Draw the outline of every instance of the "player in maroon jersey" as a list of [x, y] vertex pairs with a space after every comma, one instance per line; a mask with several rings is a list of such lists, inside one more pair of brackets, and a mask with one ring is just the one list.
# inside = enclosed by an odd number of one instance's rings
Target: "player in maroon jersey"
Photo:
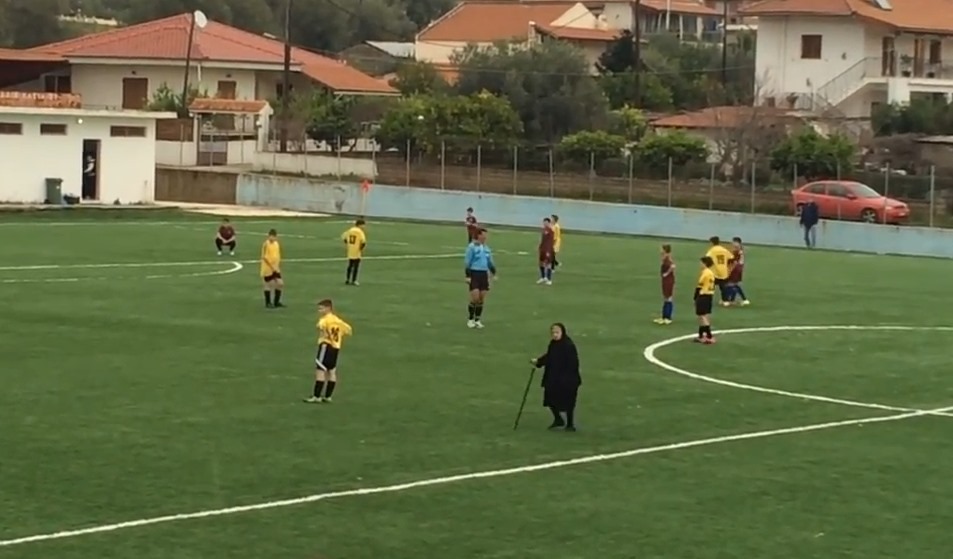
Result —
[[727, 306], [738, 301], [743, 307], [750, 304], [743, 290], [742, 285], [745, 262], [744, 251], [744, 246], [740, 237], [734, 237], [732, 245], [732, 258], [729, 262], [730, 269], [727, 284], [727, 288], [729, 295], [729, 302], [724, 302], [723, 305]]
[[663, 301], [661, 317], [653, 321], [658, 324], [668, 325], [672, 323], [674, 307], [673, 301], [675, 284], [675, 264], [672, 255], [672, 248], [670, 244], [663, 244], [661, 247], [661, 261], [660, 272]]
[[227, 247], [231, 256], [234, 256], [235, 249], [237, 245], [236, 238], [236, 233], [228, 218], [224, 218], [217, 232], [215, 242], [218, 255], [221, 256], [223, 249]]
[[472, 207], [466, 208], [465, 225], [467, 232], [468, 243], [474, 241], [478, 236], [480, 228]]
[[555, 233], [552, 226], [552, 220], [546, 217], [543, 221], [543, 226], [538, 250], [539, 258], [539, 267], [540, 277], [537, 283], [540, 284], [552, 285], [553, 263], [555, 244]]

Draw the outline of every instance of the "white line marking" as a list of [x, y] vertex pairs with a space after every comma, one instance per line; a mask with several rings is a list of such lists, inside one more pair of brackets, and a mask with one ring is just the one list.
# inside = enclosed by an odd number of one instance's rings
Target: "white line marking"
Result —
[[[720, 379], [691, 372], [664, 362], [655, 355], [658, 349], [695, 338], [697, 334], [689, 334], [660, 341], [646, 347], [643, 352], [644, 358], [654, 365], [679, 375], [701, 381], [733, 388], [800, 399], [864, 408], [898, 412], [912, 412], [916, 409], [849, 400], [775, 389]], [[839, 330], [860, 331], [869, 330], [892, 331], [953, 331], [953, 327], [879, 326], [833, 325], [831, 326], [790, 326], [758, 327], [722, 330], [715, 333], [721, 335], [751, 333], [763, 333], [793, 331], [820, 331]], [[936, 415], [953, 417], [951, 413], [936, 412]]]
[[[22, 266], [6, 266], [0, 267], [0, 271], [26, 271], [49, 270], [78, 269], [138, 268], [157, 267], [169, 267], [211, 265], [221, 263], [223, 260], [208, 260], [204, 261], [152, 262], [142, 262], [94, 264], [57, 264]], [[450, 254], [389, 255], [375, 256], [365, 256], [363, 260], [418, 260], [456, 258], [463, 258], [462, 250], [460, 253]], [[347, 261], [346, 257], [322, 257], [314, 258], [283, 259], [282, 263], [313, 263]], [[260, 259], [237, 261], [243, 264], [254, 264], [260, 262]]]
[[[12, 279], [4, 279], [0, 280], [0, 284], [44, 283], [72, 283], [88, 281], [102, 281], [124, 279], [118, 276], [93, 276], [78, 278], [74, 277], [70, 278], [34, 278]], [[140, 279], [152, 280], [159, 279], [203, 277], [225, 275], [236, 273], [244, 268], [243, 264], [239, 262], [230, 262], [231, 267], [225, 270], [179, 274], [168, 274], [150, 275]]]
[[303, 497], [187, 513], [167, 515], [91, 527], [16, 538], [0, 541], [0, 548], [39, 542], [77, 537], [165, 523], [222, 516], [301, 505], [331, 499], [393, 493], [478, 479], [486, 479], [554, 469], [631, 457], [739, 441], [810, 432], [852, 426], [899, 421], [911, 418], [934, 415], [953, 410], [951, 406], [930, 410], [921, 410], [892, 415], [814, 424], [802, 426], [737, 434], [641, 448], [606, 454], [593, 455], [570, 459], [517, 467], [426, 479], [405, 483], [316, 494]]

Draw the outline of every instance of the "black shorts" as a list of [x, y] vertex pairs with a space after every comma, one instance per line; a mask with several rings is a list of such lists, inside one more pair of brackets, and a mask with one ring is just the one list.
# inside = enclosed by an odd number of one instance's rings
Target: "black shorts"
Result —
[[469, 291], [477, 290], [485, 292], [490, 290], [489, 272], [485, 271], [471, 271], [469, 281]]
[[279, 272], [275, 272], [271, 274], [263, 277], [263, 281], [266, 282], [270, 282], [278, 280], [282, 278], [281, 273]]
[[317, 369], [328, 371], [335, 369], [337, 365], [338, 356], [340, 350], [331, 346], [328, 344], [320, 344], [318, 347], [315, 359], [315, 364]]
[[712, 313], [713, 301], [713, 294], [700, 294], [695, 299], [695, 310], [696, 316], [710, 315]]

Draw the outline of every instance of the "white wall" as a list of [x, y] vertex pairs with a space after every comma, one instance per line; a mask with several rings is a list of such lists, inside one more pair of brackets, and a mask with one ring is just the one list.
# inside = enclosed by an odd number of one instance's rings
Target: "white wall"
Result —
[[603, 15], [606, 20], [609, 27], [615, 29], [625, 29], [634, 30], [633, 10], [629, 2], [607, 2], [604, 7]]
[[156, 164], [171, 166], [189, 167], [196, 166], [197, 162], [197, 144], [193, 142], [156, 141]]
[[[99, 168], [99, 202], [111, 203], [118, 199], [122, 204], [154, 202], [155, 156], [155, 120], [145, 119], [84, 117], [81, 124], [75, 116], [5, 114], [0, 111], [0, 122], [18, 122], [23, 124], [23, 135], [0, 135], [0, 157], [5, 175], [0, 184], [0, 201], [18, 203], [42, 203], [45, 198], [45, 178], [62, 178], [62, 192], [79, 196], [82, 191], [83, 139], [97, 139], [101, 141]], [[146, 126], [146, 138], [110, 137], [110, 126]], [[44, 135], [39, 134], [40, 124], [67, 124], [66, 136]]]
[[[790, 93], [810, 94], [855, 65], [867, 56], [865, 50], [866, 42], [864, 25], [855, 20], [848, 18], [761, 17], [758, 24], [756, 62], [756, 76], [760, 83], [761, 96], [777, 96], [779, 104]], [[815, 60], [801, 59], [801, 35], [823, 35], [821, 59]]]
[[[148, 78], [150, 99], [164, 83], [174, 91], [181, 93], [184, 75], [183, 68], [172, 66], [134, 66], [73, 64], [72, 69], [72, 91], [82, 96], [85, 107], [117, 109], [122, 107], [122, 78]], [[250, 70], [226, 70], [214, 68], [205, 68], [198, 64], [191, 70], [190, 87], [213, 96], [217, 93], [218, 81], [236, 81], [236, 99], [255, 99], [256, 87], [255, 72]]]
[[[417, 61], [434, 63], [435, 64], [447, 64], [454, 53], [465, 48], [468, 43], [456, 41], [425, 41], [417, 40], [415, 43], [415, 57]], [[489, 46], [489, 43], [476, 43], [481, 46]]]

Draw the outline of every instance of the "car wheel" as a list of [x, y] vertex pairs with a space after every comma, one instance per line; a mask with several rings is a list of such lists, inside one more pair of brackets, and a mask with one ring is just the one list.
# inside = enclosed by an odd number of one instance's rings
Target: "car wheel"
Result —
[[877, 222], [877, 212], [873, 209], [867, 208], [862, 211], [860, 217], [863, 222], [869, 223], [873, 223]]
[[795, 206], [795, 216], [800, 217], [802, 213], [804, 206], [804, 204], [800, 203]]

